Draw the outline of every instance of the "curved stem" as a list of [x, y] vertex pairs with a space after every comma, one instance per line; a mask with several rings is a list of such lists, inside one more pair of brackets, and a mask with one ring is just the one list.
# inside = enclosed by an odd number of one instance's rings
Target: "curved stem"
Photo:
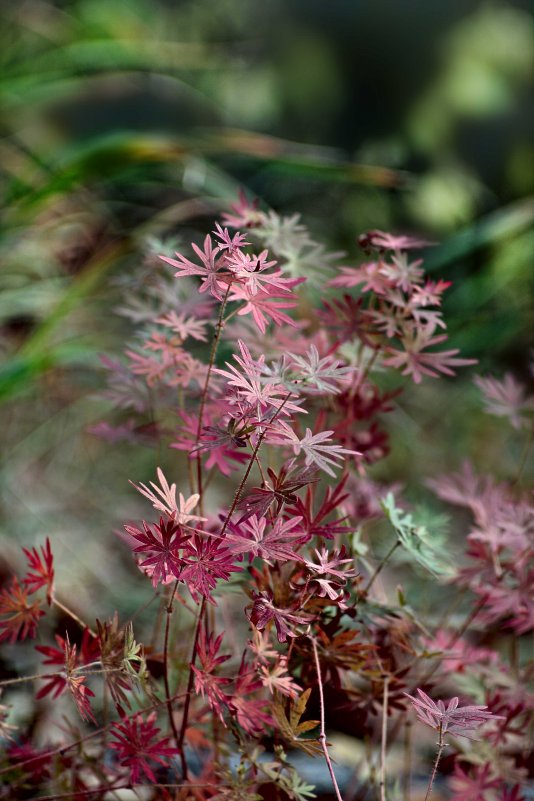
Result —
[[336, 797], [338, 801], [343, 801], [337, 782], [328, 750], [325, 731], [325, 712], [323, 686], [316, 642], [314, 638], [310, 637], [312, 645], [317, 676], [320, 701], [320, 734], [319, 738], [325, 759], [331, 778]]

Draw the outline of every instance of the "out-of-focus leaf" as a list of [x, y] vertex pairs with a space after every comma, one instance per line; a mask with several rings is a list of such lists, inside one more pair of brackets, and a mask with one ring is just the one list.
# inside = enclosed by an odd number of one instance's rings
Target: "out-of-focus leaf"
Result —
[[396, 506], [393, 493], [389, 493], [380, 503], [387, 518], [393, 527], [399, 541], [413, 559], [428, 571], [435, 575], [449, 578], [455, 575], [455, 571], [449, 560], [446, 550], [446, 544], [431, 534], [426, 526], [416, 523], [411, 514], [406, 513]]
[[250, 131], [231, 129], [226, 129], [212, 135], [205, 148], [214, 152], [229, 152], [242, 157], [267, 162], [270, 168], [288, 173], [301, 174], [324, 180], [387, 187], [403, 186], [409, 178], [409, 173], [405, 171], [347, 161], [335, 148], [331, 148], [308, 145]]
[[476, 222], [467, 226], [449, 238], [440, 246], [428, 252], [425, 258], [425, 270], [429, 272], [440, 269], [480, 249], [513, 237], [530, 227], [534, 221], [534, 198], [527, 198], [509, 206], [499, 209]]

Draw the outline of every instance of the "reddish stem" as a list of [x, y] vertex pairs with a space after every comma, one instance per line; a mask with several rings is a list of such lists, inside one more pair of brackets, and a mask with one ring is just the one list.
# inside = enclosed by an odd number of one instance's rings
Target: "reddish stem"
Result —
[[[231, 285], [231, 283], [229, 283], [220, 308], [210, 355], [207, 374], [200, 401], [195, 446], [199, 443], [202, 427], [204, 410], [207, 398], [208, 388], [215, 359], [217, 349], [224, 323], [223, 318]], [[201, 515], [203, 514], [203, 494], [202, 471], [202, 461], [201, 452], [197, 451], [196, 461], [197, 483], [197, 491], [200, 496], [199, 510]]]
[[[225, 519], [219, 537], [223, 536], [242, 494], [245, 484], [247, 480], [264, 438], [267, 432], [267, 427], [265, 427], [258, 436], [258, 440], [252, 454], [243, 477], [236, 492], [230, 509]], [[285, 397], [273, 416], [270, 422], [272, 423], [280, 413], [285, 404], [289, 399], [293, 393], [288, 393]]]
[[[194, 678], [194, 672], [193, 668], [196, 658], [199, 636], [207, 600], [203, 597], [197, 621], [194, 637], [193, 649], [191, 657], [189, 674], [183, 713], [182, 723], [180, 733], [178, 737], [177, 744], [181, 754], [183, 755], [183, 746], [187, 725]], [[184, 781], [188, 778], [187, 773], [187, 765], [184, 757], [182, 761], [183, 777]]]
[[329, 771], [336, 796], [337, 801], [343, 801], [337, 782], [328, 750], [325, 731], [325, 712], [323, 686], [316, 642], [314, 638], [310, 637], [313, 650], [318, 683], [320, 702], [320, 733], [319, 738], [327, 766]]
[[169, 654], [168, 649], [169, 643], [170, 625], [173, 609], [173, 601], [178, 585], [178, 580], [176, 580], [173, 586], [168, 605], [166, 608], [166, 619], [164, 639], [163, 660], [163, 673], [165, 692], [165, 696], [170, 727], [172, 731], [175, 741], [180, 750], [180, 757], [182, 764], [182, 770], [186, 769], [185, 760], [183, 749], [179, 744], [179, 736], [173, 714], [168, 669], [168, 658]]

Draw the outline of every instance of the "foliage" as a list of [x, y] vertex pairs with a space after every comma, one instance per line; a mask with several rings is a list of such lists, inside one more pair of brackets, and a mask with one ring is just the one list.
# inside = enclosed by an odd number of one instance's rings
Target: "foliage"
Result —
[[[475, 620], [491, 629], [507, 626], [522, 637], [534, 629], [532, 497], [516, 483], [477, 477], [471, 469], [429, 482], [441, 499], [468, 508], [475, 518], [460, 567], [453, 570], [438, 511], [423, 525], [420, 511], [403, 511], [387, 486], [368, 480], [367, 471], [387, 453], [388, 433], [382, 418], [395, 412], [406, 376], [416, 385], [474, 362], [457, 356], [457, 349], [435, 350], [448, 338], [441, 302], [450, 282], [429, 280], [411, 252], [429, 243], [375, 230], [359, 238], [365, 259], [355, 267], [343, 265], [327, 283], [330, 295], [318, 311], [325, 326], [314, 328], [315, 308], [300, 309], [305, 281], [288, 263], [288, 236], [303, 237], [303, 226], [287, 226], [283, 242], [269, 235], [270, 250], [261, 249], [275, 217], [243, 195], [191, 255], [164, 256], [151, 268], [160, 287], [183, 281], [191, 292], [186, 307], [179, 292], [160, 293], [157, 305], [143, 305], [143, 274], [134, 303], [135, 344], [126, 346], [124, 360], [107, 359], [105, 365], [117, 411], [94, 432], [110, 441], [146, 444], [144, 433], [151, 414], [154, 444], [183, 451], [183, 469], [156, 468], [156, 479], [132, 485], [158, 518], [126, 523], [119, 535], [133, 562], [132, 582], [151, 586], [160, 603], [147, 637], [139, 639], [135, 617], [120, 625], [118, 614], [92, 628], [58, 598], [54, 541], [25, 551], [27, 574], [13, 577], [0, 598], [1, 638], [12, 643], [37, 636], [47, 609], [60, 611], [84, 632], [75, 642], [69, 630], [56, 635], [56, 645], [36, 646], [56, 673], [42, 674], [38, 698], [70, 696], [85, 729], [60, 747], [26, 755], [9, 744], [1, 770], [17, 798], [30, 787], [41, 792], [68, 781], [77, 793], [161, 784], [200, 798], [261, 797], [269, 785], [298, 801], [314, 797], [314, 788], [292, 763], [292, 753], [324, 758], [336, 797], [342, 798], [325, 729], [336, 712], [350, 709], [362, 738], [381, 743], [376, 791], [389, 785], [385, 755], [413, 704], [421, 721], [439, 732], [438, 751], [428, 789], [430, 794], [443, 750], [450, 747], [455, 770], [450, 787], [461, 798], [472, 783], [482, 801], [493, 801], [493, 791], [518, 795], [525, 778], [522, 769], [532, 717], [532, 661], [516, 661], [513, 686], [504, 680], [510, 668], [499, 649], [470, 648], [462, 636]], [[471, 594], [465, 623], [456, 634], [400, 588], [395, 601], [390, 599], [389, 580], [398, 571], [405, 575], [421, 566], [432, 574], [438, 591], [464, 588]], [[477, 378], [492, 412], [507, 416], [515, 430], [529, 425], [530, 398], [522, 385]], [[474, 695], [484, 693], [485, 704], [431, 699], [452, 682], [447, 665], [451, 657]], [[364, 536], [370, 554], [375, 523], [394, 530], [397, 540], [381, 561], [370, 562], [360, 540]], [[446, 737], [469, 736], [484, 724], [486, 750], [469, 754]], [[151, 403], [124, 404], [135, 379], [145, 383]], [[357, 315], [351, 328], [334, 293], [342, 287], [343, 303]], [[178, 609], [193, 615], [192, 625], [178, 628]], [[398, 544], [405, 552], [402, 560], [394, 557]], [[385, 375], [393, 389], [381, 387]]]

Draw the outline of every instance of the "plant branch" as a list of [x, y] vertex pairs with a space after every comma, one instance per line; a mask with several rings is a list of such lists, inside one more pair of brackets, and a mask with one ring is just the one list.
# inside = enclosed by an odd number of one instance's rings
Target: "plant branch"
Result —
[[366, 586], [363, 590], [363, 594], [366, 595], [368, 594], [370, 589], [374, 582], [385, 566], [394, 552], [400, 545], [399, 539], [396, 541], [378, 565], [371, 576]]
[[[236, 492], [230, 509], [225, 519], [219, 537], [223, 536], [242, 494], [244, 487], [252, 468], [264, 438], [267, 432], [267, 426], [260, 433], [255, 447], [251, 456], [245, 472]], [[273, 416], [270, 422], [272, 423], [280, 413], [285, 404], [293, 393], [288, 393], [285, 397]]]
[[381, 745], [380, 756], [380, 801], [386, 801], [386, 755], [387, 733], [387, 717], [388, 703], [389, 677], [385, 676], [384, 681], [383, 693], [382, 714]]
[[[38, 754], [19, 761], [4, 768], [0, 768], [0, 776], [10, 773], [40, 760], [44, 760], [58, 755], [62, 756], [72, 749], [77, 747], [87, 741], [98, 737], [106, 732], [114, 722], [112, 722], [69, 743], [58, 746], [44, 753], [39, 752]], [[150, 705], [137, 710], [135, 714], [144, 714], [165, 705], [167, 701], [152, 701]], [[170, 699], [175, 700], [184, 697], [184, 693], [178, 693]]]
[[[170, 727], [174, 737], [175, 741], [178, 745], [179, 736], [174, 719], [172, 705], [169, 678], [168, 662], [169, 652], [168, 648], [169, 644], [170, 624], [173, 610], [173, 601], [179, 583], [177, 578], [174, 584], [171, 593], [168, 605], [166, 607], [166, 618], [164, 638], [163, 659], [163, 673], [165, 693], [165, 697]], [[183, 749], [179, 745], [180, 751], [180, 755], [182, 767], [185, 771], [185, 759]]]
[[338, 801], [343, 801], [337, 782], [328, 750], [325, 731], [325, 711], [323, 687], [321, 672], [316, 642], [315, 638], [310, 637], [313, 649], [315, 665], [318, 683], [320, 703], [320, 733], [319, 738], [327, 766], [329, 771], [336, 796]]
[[405, 733], [403, 745], [404, 759], [403, 782], [403, 801], [410, 801], [411, 774], [412, 752], [412, 742], [411, 738], [412, 724], [410, 720], [406, 720], [405, 725]]
[[[231, 285], [231, 283], [229, 283], [222, 301], [216, 326], [210, 354], [207, 373], [200, 401], [195, 446], [199, 443], [202, 427], [204, 410], [207, 398], [209, 383], [224, 322], [224, 314]], [[197, 483], [197, 491], [200, 496], [199, 505], [200, 516], [203, 516], [203, 495], [202, 472], [202, 461], [201, 452], [197, 450], [196, 461]]]
[[[195, 630], [193, 646], [190, 664], [189, 674], [184, 706], [181, 728], [177, 742], [178, 747], [183, 755], [183, 746], [188, 719], [191, 698], [194, 678], [194, 673], [193, 669], [196, 657], [199, 636], [206, 605], [206, 598], [203, 597], [199, 612]], [[182, 779], [187, 780], [187, 765], [185, 759], [182, 760], [183, 775]]]
[[512, 487], [514, 487], [521, 482], [521, 478], [528, 459], [529, 452], [534, 441], [534, 422], [530, 429], [529, 434], [522, 452], [516, 476], [512, 483]]
[[444, 738], [442, 727], [440, 723], [439, 735], [438, 750], [431, 775], [429, 781], [424, 801], [428, 801], [430, 797], [437, 770], [441, 756], [443, 750], [445, 746]]
[[90, 635], [95, 638], [97, 637], [97, 634], [75, 613], [68, 607], [61, 602], [54, 596], [51, 603], [63, 612], [77, 623], [83, 630], [87, 629]]

